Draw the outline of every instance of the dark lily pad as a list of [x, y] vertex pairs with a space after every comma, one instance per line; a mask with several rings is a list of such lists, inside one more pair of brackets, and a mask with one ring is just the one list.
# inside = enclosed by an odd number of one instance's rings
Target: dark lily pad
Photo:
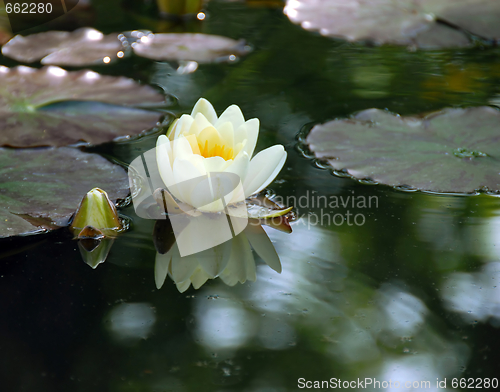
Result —
[[2, 47], [2, 54], [21, 62], [27, 62], [29, 63], [41, 60], [41, 64], [50, 65], [81, 66], [100, 64], [108, 64], [124, 56], [124, 49], [121, 42], [118, 38], [118, 34], [103, 35], [100, 31], [90, 28], [82, 28], [72, 32], [58, 31], [52, 31], [35, 34], [27, 36], [17, 35]]
[[164, 97], [150, 86], [142, 86], [130, 79], [121, 77], [103, 76], [91, 71], [68, 72], [55, 66], [45, 67], [39, 70], [22, 66], [11, 68], [0, 66], [0, 137], [0, 145], [20, 147], [41, 146], [61, 146], [82, 141], [95, 144], [111, 141], [119, 136], [136, 135], [155, 126], [160, 117], [159, 113], [129, 106], [151, 105], [163, 102]]
[[[462, 29], [484, 38], [495, 39], [500, 38], [500, 2], [488, 0], [372, 0], [368, 1], [350, 0], [288, 0], [284, 12], [292, 22], [301, 24], [302, 28], [319, 31], [322, 35], [343, 38], [351, 41], [366, 40], [379, 44], [388, 43], [404, 45], [413, 45], [428, 48], [468, 46], [470, 41]], [[456, 28], [450, 27], [455, 24]]]
[[306, 142], [317, 158], [324, 160], [341, 175], [349, 175], [359, 180], [368, 179], [392, 186], [401, 186], [427, 191], [450, 193], [472, 193], [479, 189], [500, 194], [500, 112], [490, 107], [477, 107], [466, 109], [448, 109], [423, 117], [402, 117], [377, 109], [371, 109], [360, 112], [350, 119], [338, 120], [315, 126], [307, 137]]
[[239, 56], [245, 55], [249, 52], [249, 48], [244, 41], [238, 41], [225, 37], [215, 35], [184, 33], [170, 33], [168, 34], [150, 34], [141, 38], [141, 40], [133, 44], [132, 47], [136, 55], [156, 60], [169, 61], [195, 61], [199, 63], [207, 63], [219, 61], [234, 61]]
[[66, 226], [85, 194], [94, 187], [99, 187], [106, 190], [112, 200], [127, 197], [129, 190], [127, 173], [123, 168], [108, 161], [104, 158], [96, 154], [85, 153], [73, 148], [63, 147], [61, 148], [19, 149], [0, 148], [0, 238], [21, 235], [26, 235], [46, 232], [62, 226]]

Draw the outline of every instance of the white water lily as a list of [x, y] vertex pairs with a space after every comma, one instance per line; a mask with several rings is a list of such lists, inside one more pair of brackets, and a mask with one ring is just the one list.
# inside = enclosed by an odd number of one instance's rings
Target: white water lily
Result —
[[202, 97], [194, 107], [190, 115], [183, 115], [169, 130], [168, 137], [162, 134], [157, 141], [157, 161], [159, 172], [163, 181], [171, 193], [178, 199], [205, 212], [217, 212], [223, 210], [224, 206], [220, 200], [223, 195], [221, 191], [208, 194], [199, 189], [207, 189], [189, 180], [210, 176], [210, 173], [223, 173], [237, 175], [241, 182], [240, 190], [234, 190], [225, 204], [241, 202], [247, 197], [262, 190], [272, 182], [284, 165], [287, 154], [282, 145], [275, 145], [264, 150], [253, 156], [259, 133], [259, 119], [245, 120], [240, 108], [236, 105], [231, 105], [218, 117], [211, 103]]

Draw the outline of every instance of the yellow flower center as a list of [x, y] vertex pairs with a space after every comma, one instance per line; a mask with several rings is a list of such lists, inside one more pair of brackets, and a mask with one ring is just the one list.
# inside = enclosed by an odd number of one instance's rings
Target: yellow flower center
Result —
[[204, 144], [199, 140], [198, 143], [199, 152], [194, 152], [206, 158], [218, 156], [222, 158], [227, 161], [227, 160], [234, 159], [233, 149], [228, 147], [224, 145], [221, 145], [217, 143], [210, 145], [207, 139]]
[[215, 157], [217, 156], [222, 158], [226, 161], [235, 159], [235, 158], [241, 150], [243, 146], [241, 142], [233, 146], [232, 140], [229, 142], [220, 136], [220, 134], [212, 127], [205, 129], [197, 135], [191, 134], [185, 136], [191, 147], [193, 153], [208, 158]]

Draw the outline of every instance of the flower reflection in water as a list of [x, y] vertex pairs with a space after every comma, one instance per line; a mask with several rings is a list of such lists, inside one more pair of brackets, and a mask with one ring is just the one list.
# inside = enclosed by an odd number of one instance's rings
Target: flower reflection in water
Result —
[[450, 310], [459, 313], [466, 322], [474, 324], [478, 321], [483, 322], [489, 321], [495, 327], [500, 326], [500, 296], [498, 287], [500, 278], [500, 262], [492, 262], [484, 265], [481, 270], [473, 273], [457, 272], [452, 273], [444, 283], [442, 289], [442, 294], [446, 307]]
[[[256, 281], [256, 265], [252, 249], [276, 272], [281, 273], [281, 262], [271, 241], [258, 221], [253, 220], [243, 231], [232, 239], [210, 249], [183, 257], [180, 256], [179, 250], [175, 242], [166, 253], [162, 254], [160, 249], [156, 256], [155, 269], [155, 281], [158, 289], [162, 287], [168, 274], [174, 282], [180, 292], [186, 291], [191, 285], [197, 290], [210, 279], [220, 278], [226, 284], [231, 286], [248, 281]], [[158, 221], [155, 231], [165, 233], [168, 229], [168, 221]], [[155, 241], [157, 249], [162, 246], [163, 241]], [[168, 243], [171, 237], [161, 235]]]

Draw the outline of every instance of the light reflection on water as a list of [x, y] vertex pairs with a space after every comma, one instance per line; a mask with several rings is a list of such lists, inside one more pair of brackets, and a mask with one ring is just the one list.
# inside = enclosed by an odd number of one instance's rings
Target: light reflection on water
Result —
[[[234, 351], [255, 345], [272, 350], [294, 350], [296, 346], [324, 355], [335, 363], [356, 364], [356, 371], [350, 373], [351, 378], [375, 377], [380, 380], [420, 381], [429, 380], [435, 383], [436, 378], [456, 376], [459, 368], [467, 363], [469, 351], [460, 339], [446, 337], [428, 321], [436, 318], [421, 299], [409, 290], [406, 283], [396, 280], [377, 286], [374, 281], [346, 267], [338, 251], [341, 246], [335, 233], [319, 227], [309, 230], [296, 225], [294, 235], [304, 237], [304, 242], [299, 244], [280, 232], [271, 231], [270, 235], [282, 260], [283, 270], [279, 276], [264, 265], [257, 266], [257, 282], [240, 287], [235, 291], [227, 291], [221, 284], [200, 290], [196, 300], [196, 334], [208, 353], [216, 349], [227, 357], [237, 356]], [[213, 292], [218, 293], [218, 298], [206, 301]]]
[[468, 323], [475, 324], [479, 322], [485, 322], [489, 321], [494, 327], [500, 327], [500, 262], [490, 262], [481, 267], [479, 271], [470, 273], [460, 272], [456, 272], [449, 275], [442, 284], [442, 295], [445, 302], [446, 306], [450, 311], [459, 313], [463, 320]]

